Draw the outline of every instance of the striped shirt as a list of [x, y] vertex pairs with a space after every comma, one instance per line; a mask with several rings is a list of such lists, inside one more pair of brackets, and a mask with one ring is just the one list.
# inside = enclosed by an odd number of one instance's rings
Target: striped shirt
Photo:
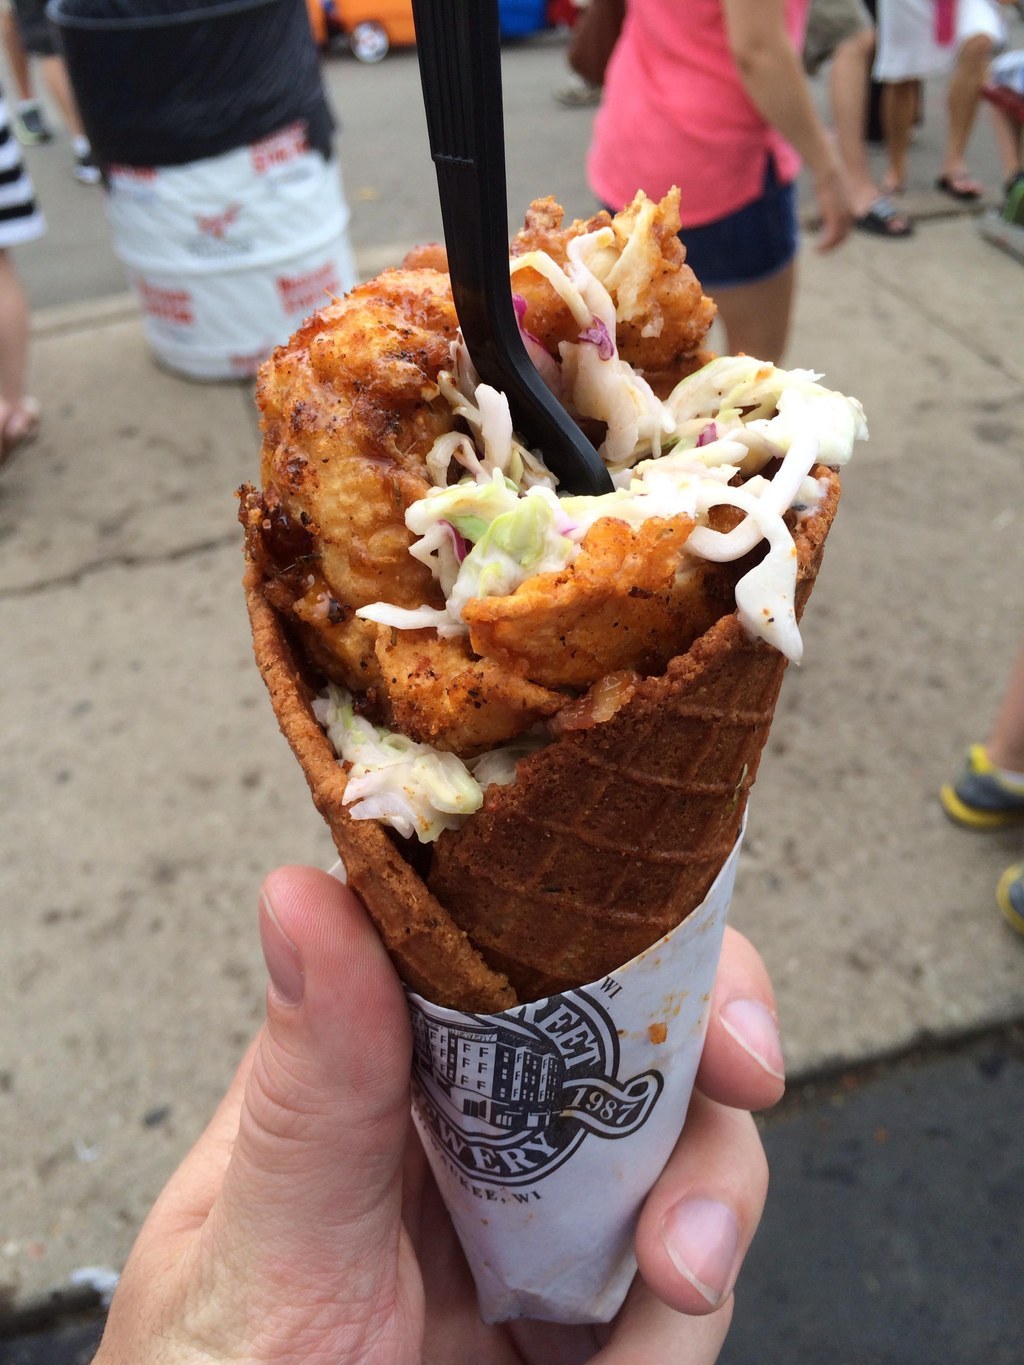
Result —
[[39, 238], [45, 230], [45, 220], [35, 201], [33, 186], [22, 161], [19, 146], [10, 129], [6, 100], [0, 88], [0, 250]]

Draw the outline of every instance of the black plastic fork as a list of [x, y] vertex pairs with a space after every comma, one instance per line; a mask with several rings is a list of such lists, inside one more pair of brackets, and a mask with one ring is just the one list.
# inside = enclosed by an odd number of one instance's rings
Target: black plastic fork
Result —
[[514, 309], [508, 265], [507, 206], [498, 0], [413, 0], [418, 56], [430, 148], [435, 166], [453, 299], [465, 343], [480, 379], [507, 395], [515, 429], [537, 449], [565, 492], [598, 495], [613, 490], [609, 473], [596, 450], [538, 374], [522, 339]]

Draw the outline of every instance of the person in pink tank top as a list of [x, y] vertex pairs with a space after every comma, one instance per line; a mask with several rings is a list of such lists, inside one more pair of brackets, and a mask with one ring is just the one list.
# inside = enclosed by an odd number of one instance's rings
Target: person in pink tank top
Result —
[[803, 161], [808, 167], [823, 225], [818, 245], [823, 251], [838, 245], [850, 231], [852, 216], [837, 155], [814, 106], [800, 59], [808, 0], [629, 0], [623, 31], [610, 61], [587, 161], [588, 182], [600, 202], [615, 211], [641, 190], [660, 199], [674, 184], [681, 188], [681, 235], [691, 265], [707, 292], [715, 298], [731, 350], [778, 362], [786, 345], [794, 291], [797, 230], [795, 182]]

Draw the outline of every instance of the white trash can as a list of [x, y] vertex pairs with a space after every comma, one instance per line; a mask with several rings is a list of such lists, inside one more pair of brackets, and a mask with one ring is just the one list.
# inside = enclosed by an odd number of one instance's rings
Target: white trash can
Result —
[[355, 273], [347, 233], [348, 213], [332, 145], [333, 117], [328, 104], [305, 0], [50, 0], [46, 13], [56, 27], [86, 132], [108, 187], [106, 201], [116, 250], [142, 307], [147, 337], [161, 362], [193, 378], [220, 379], [246, 375], [316, 307], [355, 284]]
[[338, 163], [307, 147], [301, 122], [235, 151], [184, 165], [168, 167], [108, 166], [106, 205], [115, 247], [142, 310], [145, 334], [158, 359], [171, 369], [196, 379], [216, 380], [249, 376], [276, 345], [284, 342], [307, 316], [356, 284], [355, 262], [348, 237], [348, 213]]

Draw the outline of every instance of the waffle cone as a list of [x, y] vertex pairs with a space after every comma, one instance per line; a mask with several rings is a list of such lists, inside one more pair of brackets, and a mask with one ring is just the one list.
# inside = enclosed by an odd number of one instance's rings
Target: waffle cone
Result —
[[[734, 613], [722, 618], [659, 677], [648, 678], [610, 721], [565, 736], [518, 765], [514, 785], [490, 788], [485, 805], [460, 831], [442, 835], [428, 884], [491, 964], [506, 973], [522, 999], [532, 999], [602, 978], [670, 931], [702, 901], [738, 837], [749, 791], [770, 729], [787, 659], [768, 644], [750, 639]], [[796, 535], [799, 558], [797, 608], [801, 612], [813, 585], [838, 498], [838, 479], [833, 476], [829, 496], [819, 514], [803, 522]]]
[[328, 825], [351, 886], [360, 895], [405, 983], [424, 997], [449, 1007], [488, 1012], [500, 1011], [516, 1003], [516, 997], [505, 976], [491, 969], [445, 909], [435, 898], [382, 826], [370, 820], [352, 820], [344, 804], [346, 777], [331, 744], [313, 715], [312, 703], [316, 690], [307, 680], [280, 616], [266, 599], [257, 572], [250, 565], [244, 584], [256, 658], [282, 731], [304, 771], [315, 804]]
[[[422, 878], [393, 839], [373, 821], [352, 821], [344, 804], [345, 775], [311, 710], [313, 690], [304, 678], [277, 613], [264, 597], [256, 573], [249, 572], [246, 589], [256, 655], [283, 732], [304, 769], [315, 803], [328, 823], [352, 885], [367, 906], [406, 984], [436, 1004], [474, 1012], [492, 1012], [602, 978], [657, 941], [701, 903], [739, 835], [748, 796], [768, 736], [787, 661], [776, 649], [747, 635], [735, 612], [723, 617], [659, 676], [645, 679], [609, 721], [568, 733], [518, 764], [514, 784], [489, 787], [483, 808], [436, 843], [429, 871]], [[813, 586], [839, 498], [839, 476], [819, 466], [813, 473], [830, 481], [820, 511], [799, 523], [794, 537], [798, 555], [797, 613], [799, 617]]]

